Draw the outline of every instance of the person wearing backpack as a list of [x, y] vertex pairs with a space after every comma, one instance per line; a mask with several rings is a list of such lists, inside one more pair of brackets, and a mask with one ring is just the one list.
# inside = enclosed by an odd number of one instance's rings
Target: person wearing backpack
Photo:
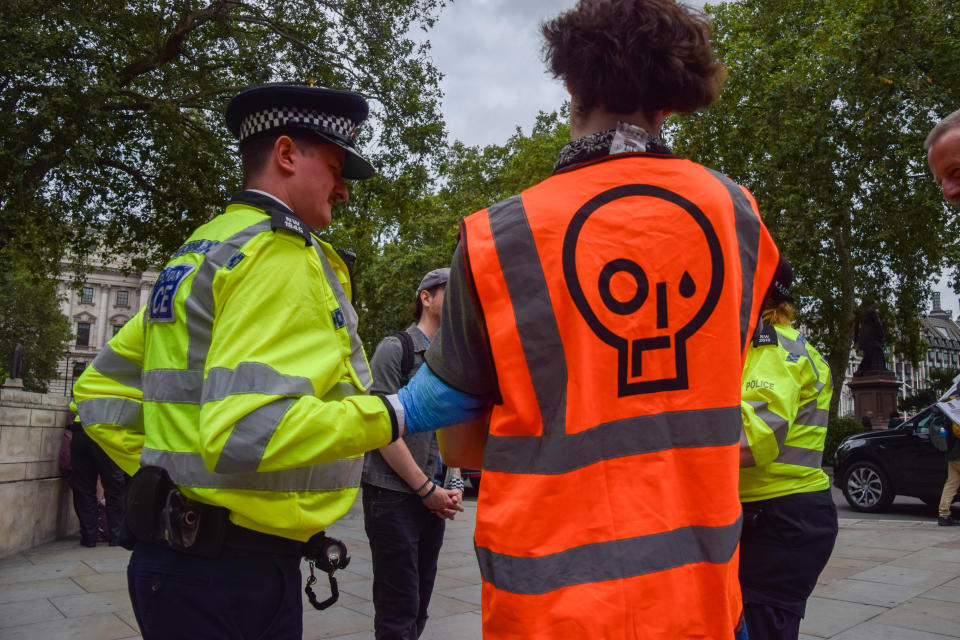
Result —
[[[423, 632], [437, 568], [437, 560], [442, 543], [446, 519], [453, 519], [457, 511], [462, 511], [463, 486], [458, 470], [453, 470], [446, 488], [434, 480], [440, 460], [436, 434], [431, 431], [406, 436], [365, 455], [362, 483], [364, 522], [372, 553], [375, 639], [415, 640]], [[413, 312], [415, 321], [407, 329], [388, 336], [379, 343], [371, 360], [374, 393], [392, 394], [407, 383], [424, 361], [424, 354], [439, 327], [449, 267], [427, 272], [418, 287]]]
[[960, 486], [960, 426], [948, 419], [943, 424], [936, 427], [937, 433], [931, 432], [931, 441], [937, 449], [945, 453], [947, 464], [947, 478], [944, 485], [938, 511], [938, 526], [960, 526], [960, 520], [952, 517], [950, 508]]

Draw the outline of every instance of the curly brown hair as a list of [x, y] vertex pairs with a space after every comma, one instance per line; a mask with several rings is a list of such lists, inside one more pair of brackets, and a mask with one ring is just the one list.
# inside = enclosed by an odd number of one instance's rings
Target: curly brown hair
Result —
[[545, 39], [543, 57], [553, 75], [566, 81], [582, 115], [599, 106], [613, 113], [631, 113], [641, 110], [648, 116], [659, 110], [688, 113], [709, 105], [718, 95], [725, 77], [724, 69], [714, 56], [709, 39], [710, 29], [708, 19], [703, 13], [668, 0], [580, 0], [576, 7], [544, 23], [541, 28]]

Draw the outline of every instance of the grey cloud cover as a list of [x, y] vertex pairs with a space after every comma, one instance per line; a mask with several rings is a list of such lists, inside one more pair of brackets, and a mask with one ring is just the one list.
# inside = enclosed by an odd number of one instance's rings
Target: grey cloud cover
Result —
[[[538, 112], [557, 110], [568, 96], [562, 84], [546, 71], [540, 55], [541, 45], [539, 24], [576, 4], [575, 0], [459, 0], [444, 8], [433, 30], [424, 36], [431, 41], [433, 61], [444, 75], [441, 85], [444, 94], [443, 111], [451, 138], [474, 146], [505, 142], [518, 125], [528, 133]], [[702, 8], [701, 1], [687, 3]]]

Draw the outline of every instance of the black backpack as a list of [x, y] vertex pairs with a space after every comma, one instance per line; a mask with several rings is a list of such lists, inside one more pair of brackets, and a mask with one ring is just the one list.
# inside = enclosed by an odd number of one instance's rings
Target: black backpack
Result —
[[415, 354], [413, 341], [410, 335], [405, 331], [398, 331], [392, 335], [400, 340], [402, 347], [401, 370], [401, 376], [402, 384], [406, 384], [412, 376], [414, 365]]

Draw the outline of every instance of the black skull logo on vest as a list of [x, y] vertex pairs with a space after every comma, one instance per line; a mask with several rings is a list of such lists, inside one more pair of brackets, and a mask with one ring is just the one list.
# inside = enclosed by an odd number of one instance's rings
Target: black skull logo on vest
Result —
[[619, 397], [688, 388], [687, 344], [709, 318], [719, 302], [724, 276], [724, 262], [720, 241], [710, 220], [693, 202], [674, 192], [652, 185], [635, 184], [616, 187], [593, 197], [575, 213], [565, 233], [562, 258], [566, 286], [579, 312], [594, 333], [617, 351]]

